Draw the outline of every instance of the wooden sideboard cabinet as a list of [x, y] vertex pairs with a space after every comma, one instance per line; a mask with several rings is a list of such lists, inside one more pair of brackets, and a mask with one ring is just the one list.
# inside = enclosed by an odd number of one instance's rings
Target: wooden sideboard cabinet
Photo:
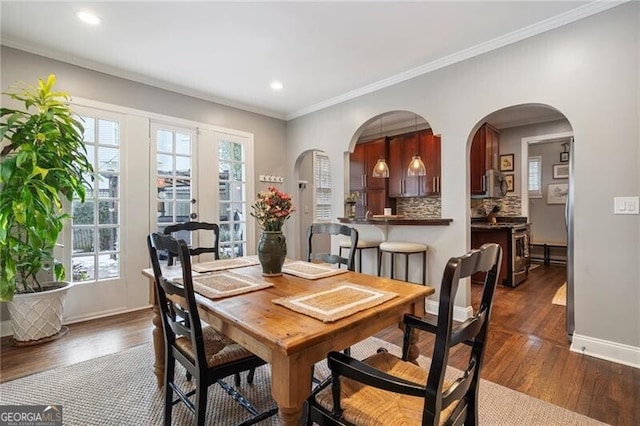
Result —
[[355, 145], [354, 151], [350, 156], [350, 192], [359, 192], [361, 196], [356, 205], [356, 217], [364, 217], [368, 210], [373, 214], [383, 214], [383, 209], [390, 206], [387, 194], [387, 188], [388, 184], [386, 178], [378, 178], [372, 177], [372, 172], [376, 163], [380, 157], [387, 159], [387, 142], [385, 137], [383, 137], [372, 141]]
[[485, 193], [485, 174], [488, 169], [499, 170], [499, 131], [487, 123], [484, 123], [478, 130], [474, 136], [470, 152], [470, 185], [471, 195], [481, 195]]

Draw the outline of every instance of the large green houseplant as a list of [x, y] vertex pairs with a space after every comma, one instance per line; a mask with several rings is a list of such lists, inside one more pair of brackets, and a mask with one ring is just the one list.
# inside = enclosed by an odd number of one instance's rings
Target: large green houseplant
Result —
[[94, 168], [87, 157], [83, 137], [84, 130], [80, 117], [74, 114], [69, 105], [70, 98], [67, 93], [52, 91], [56, 80], [53, 74], [45, 80], [40, 79], [36, 87], [23, 84], [3, 94], [23, 105], [21, 109], [0, 108], [0, 135], [1, 139], [0, 174], [0, 301], [13, 301], [14, 295], [42, 292], [48, 288], [37, 276], [41, 270], [48, 270], [56, 281], [64, 279], [64, 266], [55, 261], [53, 251], [65, 221], [70, 216], [64, 212], [63, 199], [72, 200], [75, 196], [83, 200]]

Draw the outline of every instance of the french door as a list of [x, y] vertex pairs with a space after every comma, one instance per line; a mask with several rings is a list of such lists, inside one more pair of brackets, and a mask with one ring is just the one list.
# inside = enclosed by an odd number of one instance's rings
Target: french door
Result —
[[[228, 258], [246, 255], [248, 243], [253, 243], [254, 228], [247, 225], [247, 193], [253, 194], [253, 186], [247, 184], [247, 171], [252, 162], [250, 138], [243, 135], [208, 129], [189, 128], [160, 123], [151, 123], [151, 205], [155, 207], [151, 219], [152, 229], [162, 233], [166, 226], [184, 221], [200, 221], [217, 223], [220, 228], [220, 258]], [[176, 235], [192, 246], [211, 246], [213, 242], [209, 232], [190, 233], [186, 232]], [[197, 261], [209, 260], [212, 255], [201, 255]]]
[[102, 110], [74, 106], [74, 111], [80, 115], [84, 124], [84, 142], [87, 156], [94, 168], [93, 175], [87, 176], [89, 183], [86, 187], [86, 196], [83, 202], [77, 197], [72, 200], [69, 207], [71, 217], [70, 226], [66, 226], [63, 234], [61, 247], [63, 263], [66, 271], [66, 279], [74, 284], [68, 294], [65, 307], [65, 315], [71, 321], [97, 316], [120, 310], [127, 305], [127, 283], [124, 275], [123, 259], [125, 259], [127, 231], [122, 226], [123, 220], [122, 201], [127, 195], [122, 183], [127, 176], [125, 145], [124, 138], [126, 123], [124, 115]]

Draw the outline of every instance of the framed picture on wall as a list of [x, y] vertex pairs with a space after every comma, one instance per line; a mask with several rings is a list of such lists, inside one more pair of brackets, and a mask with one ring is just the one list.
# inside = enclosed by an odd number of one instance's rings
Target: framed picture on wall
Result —
[[507, 184], [507, 192], [514, 192], [514, 174], [506, 174], [505, 176], [505, 180]]
[[564, 204], [567, 200], [569, 184], [565, 183], [560, 184], [548, 184], [547, 191], [547, 204]]
[[569, 177], [569, 165], [567, 164], [556, 164], [554, 165], [553, 166], [553, 179], [565, 179]]
[[504, 155], [500, 155], [500, 171], [514, 171], [514, 154], [508, 154]]

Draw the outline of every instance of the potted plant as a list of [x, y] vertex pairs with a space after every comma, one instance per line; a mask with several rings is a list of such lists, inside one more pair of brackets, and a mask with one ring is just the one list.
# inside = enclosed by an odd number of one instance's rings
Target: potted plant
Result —
[[[60, 282], [65, 276], [64, 266], [54, 259], [54, 249], [68, 215], [64, 210], [63, 199], [73, 200], [74, 196], [84, 201], [86, 188], [91, 186], [87, 179], [92, 177], [93, 167], [87, 156], [83, 140], [84, 129], [82, 123], [69, 107], [70, 96], [64, 92], [54, 92], [55, 76], [51, 75], [45, 80], [40, 79], [35, 87], [24, 84], [5, 93], [10, 99], [22, 103], [22, 109], [0, 108], [1, 153], [0, 158], [0, 301], [9, 302], [15, 340], [21, 342], [45, 339], [58, 334], [62, 327], [62, 302], [69, 284]], [[33, 309], [23, 310], [24, 306], [55, 315], [50, 319], [33, 319]], [[46, 284], [39, 275], [41, 271], [47, 272], [55, 282]], [[32, 298], [44, 296], [46, 300], [35, 302]]]

